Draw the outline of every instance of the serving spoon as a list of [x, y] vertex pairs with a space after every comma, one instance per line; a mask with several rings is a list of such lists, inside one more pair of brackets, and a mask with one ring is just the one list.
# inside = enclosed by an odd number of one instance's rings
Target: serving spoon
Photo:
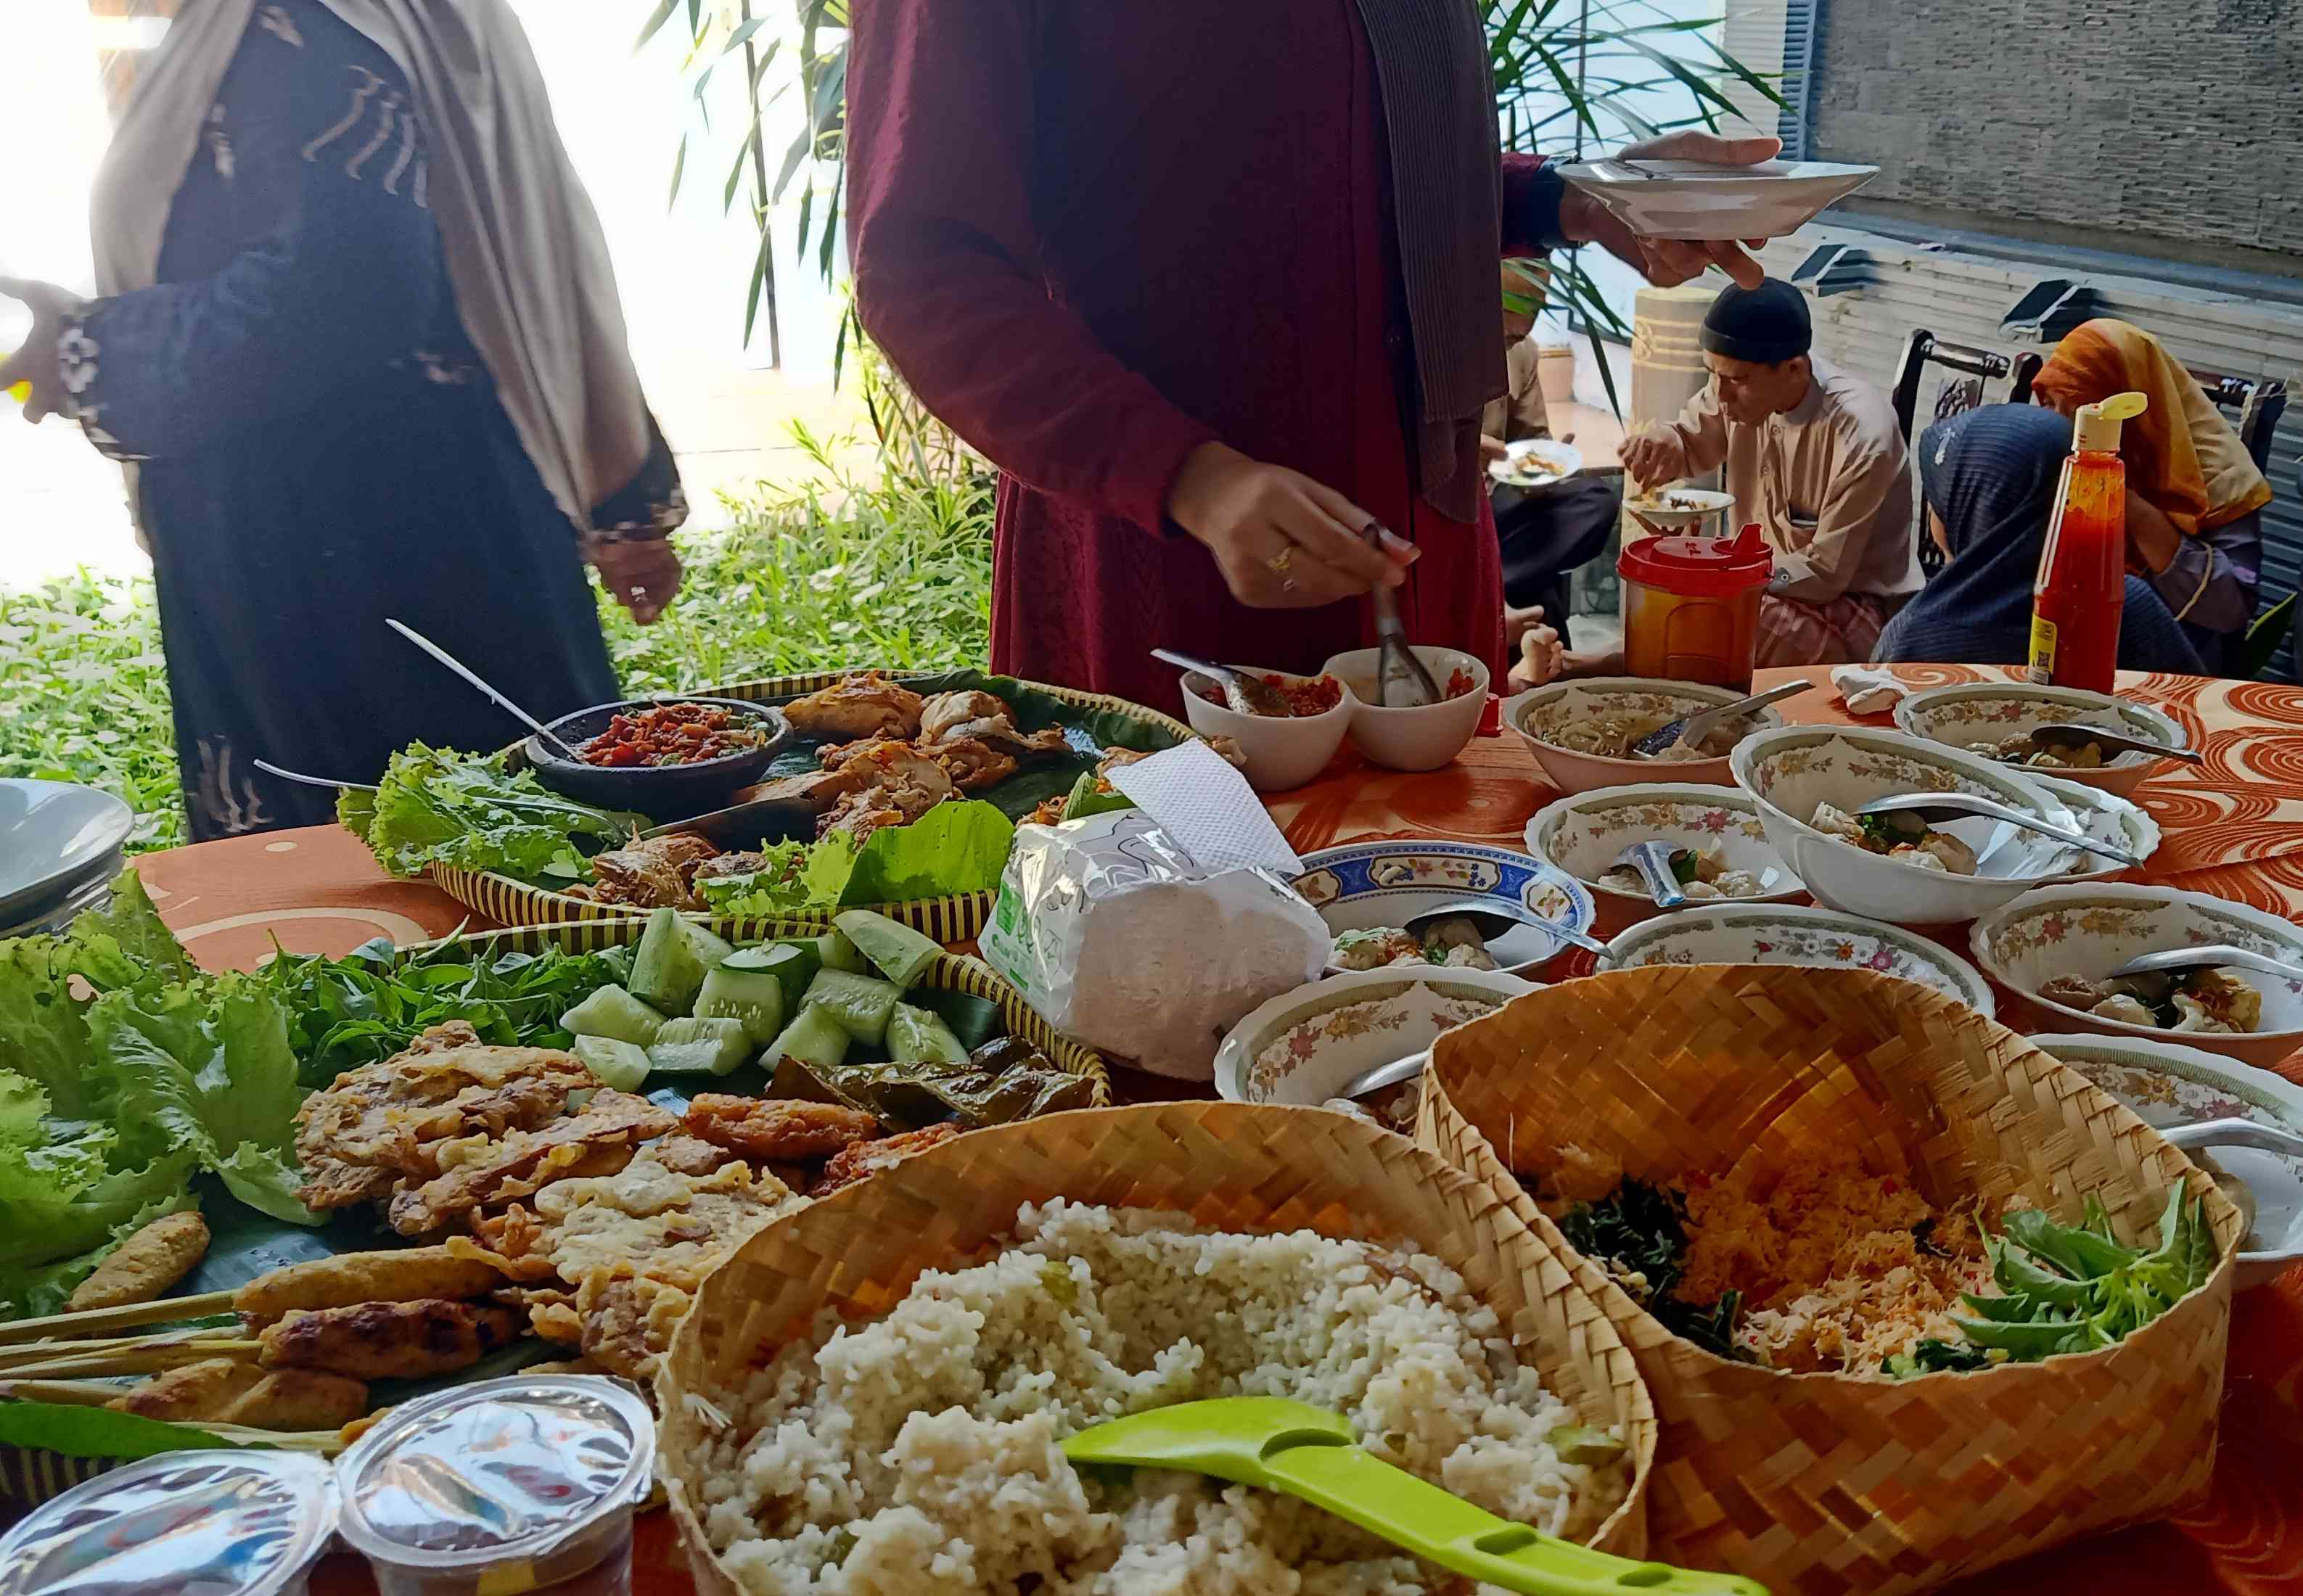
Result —
[[2204, 753], [2189, 747], [2172, 747], [2147, 739], [2082, 724], [2056, 724], [2037, 727], [2028, 734], [2032, 741], [2046, 747], [2074, 752], [2094, 743], [2110, 756], [2128, 752], [2140, 752], [2197, 765], [2204, 762]]
[[1153, 657], [1203, 676], [1217, 685], [1224, 693], [1227, 707], [1239, 713], [1266, 717], [1288, 718], [1294, 714], [1286, 700], [1269, 684], [1248, 672], [1163, 648], [1151, 650]]
[[2145, 860], [2128, 850], [1987, 799], [1963, 794], [1943, 793], [1895, 795], [1875, 800], [1854, 811], [1859, 815], [1909, 814], [1928, 826], [1957, 819], [1978, 817], [2006, 822], [2136, 868], [2144, 865]]
[[[1393, 590], [1379, 583], [1371, 592], [1379, 647], [1378, 687], [1379, 708], [1427, 707], [1442, 701], [1443, 694], [1433, 677], [1408, 643]], [[1371, 521], [1367, 530], [1369, 540], [1380, 549], [1386, 533], [1380, 525]]]
[[1641, 876], [1657, 907], [1668, 910], [1683, 906], [1690, 901], [1673, 869], [1673, 855], [1681, 851], [1660, 840], [1651, 838], [1628, 845], [1615, 858], [1609, 869], [1632, 869]]
[[481, 693], [575, 763], [584, 763], [581, 754], [544, 724], [522, 709], [441, 647], [399, 620], [387, 617], [385, 624]]
[[1651, 758], [1683, 741], [1699, 746], [1721, 722], [1744, 716], [1809, 689], [1811, 684], [1803, 677], [1741, 700], [1674, 719], [1636, 741], [1628, 751], [1632, 757]]
[[291, 771], [261, 758], [255, 758], [251, 761], [257, 769], [276, 777], [301, 784], [332, 789], [376, 792], [380, 790], [376, 785], [324, 777]]
[[2177, 974], [2224, 966], [2237, 966], [2296, 982], [2303, 982], [2303, 968], [2254, 951], [2230, 945], [2206, 945], [2142, 954], [2111, 971], [2107, 979], [2149, 973]]
[[1519, 926], [1527, 926], [1564, 943], [1605, 959], [1611, 956], [1606, 944], [1582, 932], [1548, 921], [1528, 911], [1515, 913], [1498, 898], [1482, 898], [1454, 902], [1411, 916], [1403, 922], [1403, 928], [1412, 935], [1419, 935], [1441, 919], [1467, 918], [1484, 940], [1491, 940]]

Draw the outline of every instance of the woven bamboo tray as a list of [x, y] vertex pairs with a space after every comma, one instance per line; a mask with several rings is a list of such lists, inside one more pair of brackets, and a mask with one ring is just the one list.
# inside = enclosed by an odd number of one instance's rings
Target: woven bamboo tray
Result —
[[1575, 1284], [1559, 1252], [1514, 1217], [1505, 1193], [1373, 1125], [1319, 1110], [1219, 1103], [1178, 1103], [1060, 1114], [957, 1138], [765, 1228], [707, 1280], [657, 1376], [661, 1449], [658, 1468], [700, 1592], [708, 1596], [740, 1596], [740, 1588], [718, 1564], [698, 1522], [705, 1407], [684, 1399], [737, 1382], [829, 1306], [853, 1319], [886, 1314], [924, 1269], [962, 1266], [1013, 1231], [1018, 1205], [1059, 1197], [1118, 1206], [1184, 1211], [1206, 1226], [1262, 1231], [1310, 1228], [1328, 1235], [1409, 1242], [1455, 1268], [1585, 1424], [1624, 1425], [1635, 1466], [1631, 1493], [1602, 1526], [1596, 1544], [1636, 1558], [1646, 1543], [1642, 1496], [1656, 1436], [1649, 1400], [1632, 1360], [1594, 1302]]
[[[628, 905], [605, 905], [527, 884], [501, 873], [434, 868], [431, 878], [451, 899], [502, 926], [556, 925], [625, 917], [633, 911]], [[974, 937], [988, 920], [995, 894], [986, 892], [866, 906], [948, 944]], [[1187, 725], [1161, 713], [1121, 699], [1028, 680], [1021, 685], [1074, 706], [1122, 716], [1179, 743], [1197, 736]], [[855, 671], [841, 670], [762, 679], [697, 690], [698, 695], [759, 702], [779, 702], [827, 687]], [[913, 681], [941, 675], [937, 672], [888, 672], [896, 682]], [[819, 929], [831, 924], [832, 911], [799, 918]], [[704, 922], [724, 936], [727, 926], [743, 923], [720, 917]]]
[[2113, 1098], [2004, 1029], [1940, 994], [1865, 971], [1715, 966], [1645, 968], [1553, 986], [1440, 1037], [1418, 1139], [1499, 1189], [1553, 1249], [1572, 1252], [1508, 1172], [1539, 1168], [1564, 1144], [1615, 1155], [1629, 1174], [1666, 1184], [1696, 1172], [1769, 1179], [1812, 1147], [1854, 1145], [1875, 1170], [1908, 1178], [1935, 1203], [2023, 1195], [2073, 1222], [2088, 1193], [2101, 1199], [2123, 1240], [2153, 1233], [2174, 1181], [2204, 1197], [2223, 1258], [2206, 1286], [2113, 1348], [1898, 1382], [1849, 1374], [1788, 1374], [1722, 1359], [1670, 1334], [1586, 1259], [1577, 1274], [1630, 1344], [1654, 1395], [1662, 1430], [1649, 1510], [1654, 1557], [1689, 1567], [1733, 1568], [1788, 1596], [1912, 1592], [2086, 1533], [2159, 1516], [2206, 1491], [2212, 1466], [2240, 1217], [2206, 1177]]
[[[1008, 1033], [1035, 1048], [1066, 1073], [1089, 1079], [1093, 1084], [1093, 1101], [1099, 1107], [1111, 1101], [1107, 1063], [1098, 1052], [1059, 1034], [1007, 980], [977, 958], [945, 951], [920, 973], [915, 984], [979, 997], [995, 1003]], [[540, 953], [553, 946], [581, 953], [637, 943], [646, 923], [643, 917], [558, 925], [536, 925], [463, 935], [465, 945], [505, 953]], [[816, 935], [822, 928], [811, 922], [759, 920], [725, 920], [711, 922], [721, 936], [740, 945], [786, 937]], [[434, 949], [457, 938], [450, 937], [409, 946], [408, 953]]]

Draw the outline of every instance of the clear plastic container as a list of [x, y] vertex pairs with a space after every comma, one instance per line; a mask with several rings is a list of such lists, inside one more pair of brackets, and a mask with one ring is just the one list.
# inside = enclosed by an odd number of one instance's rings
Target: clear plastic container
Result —
[[167, 1453], [120, 1466], [63, 1492], [25, 1516], [0, 1541], [0, 1592], [8, 1596], [120, 1596], [165, 1591], [171, 1596], [305, 1596], [310, 1567], [326, 1549], [338, 1525], [340, 1498], [331, 1466], [321, 1459], [292, 1452], [213, 1449]]
[[632, 1514], [651, 1487], [654, 1447], [654, 1415], [639, 1392], [620, 1381], [591, 1377], [515, 1375], [438, 1393], [395, 1410], [339, 1460], [343, 1539], [368, 1559], [383, 1596], [516, 1596], [539, 1591], [561, 1596], [624, 1596], [630, 1587]]
[[1626, 676], [1694, 682], [1749, 690], [1755, 665], [1759, 604], [1773, 573], [1773, 555], [1756, 523], [1734, 539], [1656, 535], [1625, 545], [1616, 569], [1624, 582], [1623, 610]]

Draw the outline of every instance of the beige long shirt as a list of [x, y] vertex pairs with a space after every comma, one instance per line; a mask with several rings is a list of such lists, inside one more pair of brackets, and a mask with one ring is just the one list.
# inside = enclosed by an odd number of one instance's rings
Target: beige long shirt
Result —
[[1548, 434], [1548, 417], [1540, 380], [1540, 348], [1531, 336], [1510, 345], [1506, 349], [1507, 387], [1506, 393], [1489, 401], [1482, 413], [1481, 433], [1506, 443]]
[[1915, 541], [1910, 458], [1888, 399], [1871, 385], [1816, 357], [1810, 391], [1800, 405], [1757, 427], [1731, 424], [1720, 413], [1713, 388], [1707, 383], [1672, 425], [1684, 449], [1690, 476], [1725, 465], [1725, 487], [1735, 496], [1731, 531], [1756, 521], [1776, 553], [1775, 592], [1819, 605], [1849, 592], [1893, 597], [1917, 592], [1923, 584]]

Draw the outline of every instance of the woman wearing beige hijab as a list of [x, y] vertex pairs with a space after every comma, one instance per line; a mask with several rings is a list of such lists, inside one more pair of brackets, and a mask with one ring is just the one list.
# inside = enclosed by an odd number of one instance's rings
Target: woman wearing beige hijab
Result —
[[0, 384], [30, 381], [29, 420], [60, 413], [128, 469], [140, 525], [154, 559], [191, 833], [201, 839], [326, 819], [329, 797], [257, 772], [255, 758], [338, 778], [370, 781], [405, 743], [492, 748], [515, 734], [500, 712], [384, 626], [396, 617], [443, 643], [534, 713], [548, 718], [618, 696], [584, 561], [642, 621], [653, 620], [677, 587], [680, 567], [665, 536], [685, 516], [675, 467], [640, 394], [600, 224], [561, 147], [534, 58], [504, 0], [186, 0], [139, 82], [97, 181], [92, 216], [100, 298], [85, 301], [53, 285], [0, 281], [36, 315], [32, 339], [0, 368]]

